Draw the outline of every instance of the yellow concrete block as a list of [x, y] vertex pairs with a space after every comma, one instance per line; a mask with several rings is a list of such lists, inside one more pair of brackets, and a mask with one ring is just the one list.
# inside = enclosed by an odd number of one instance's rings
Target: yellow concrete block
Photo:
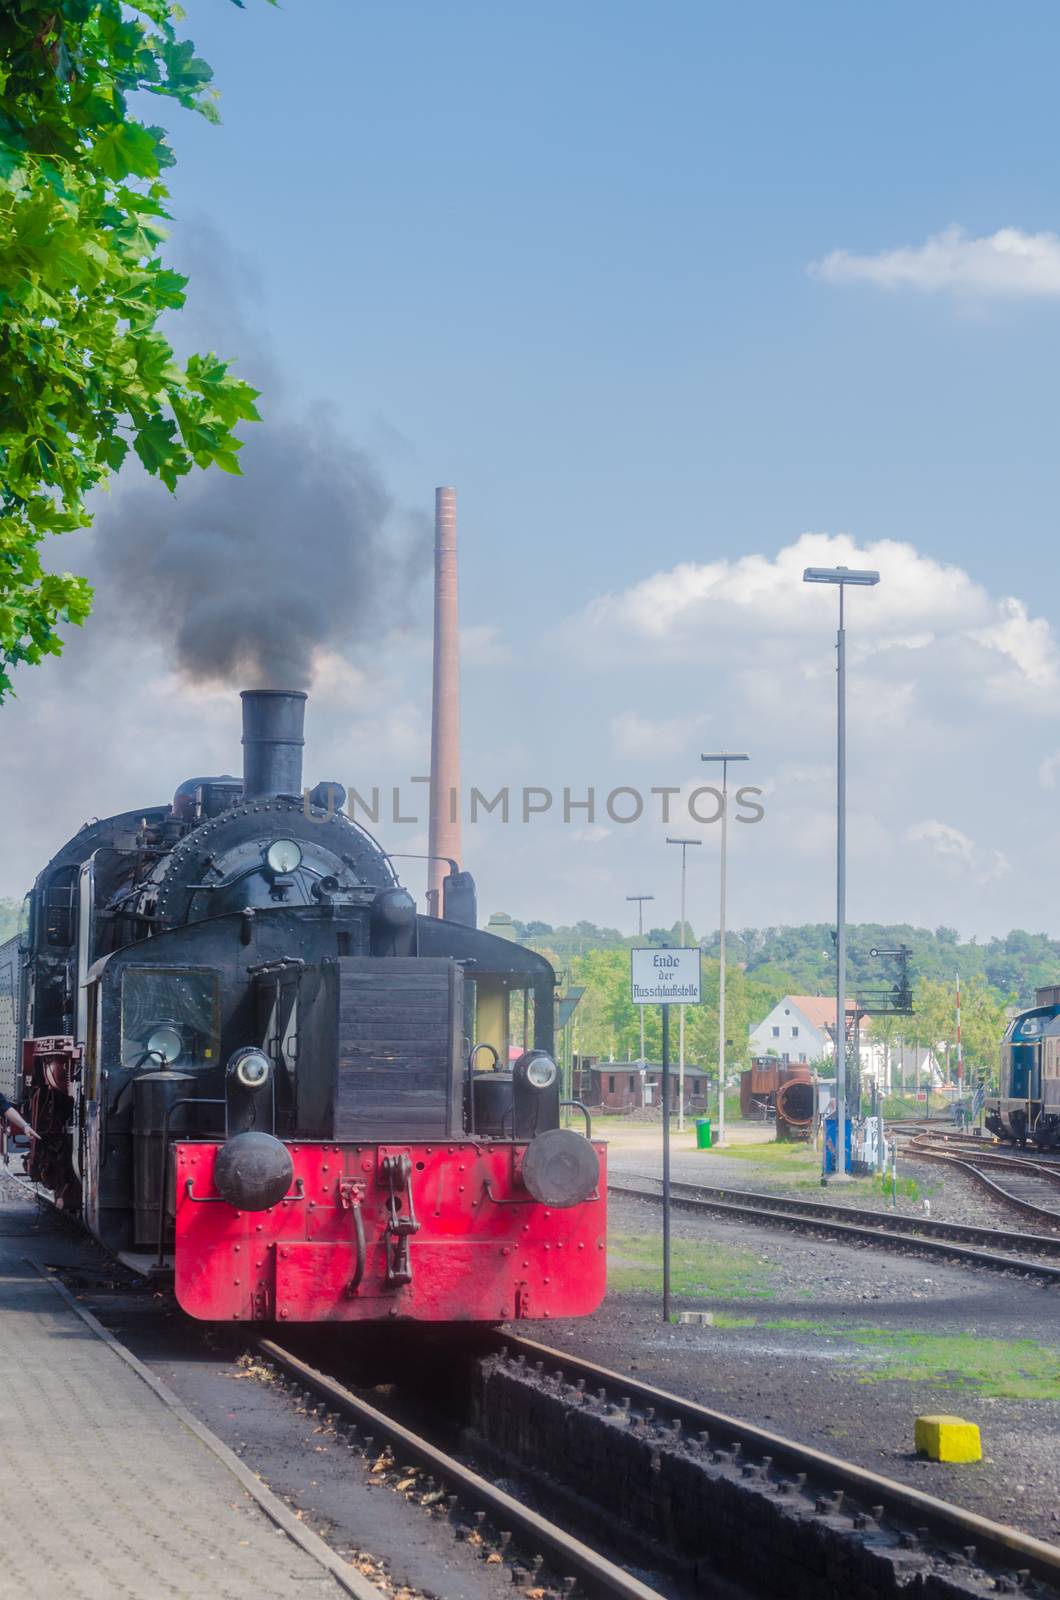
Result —
[[953, 1415], [937, 1414], [917, 1417], [915, 1423], [915, 1447], [917, 1452], [939, 1462], [956, 1463], [976, 1462], [982, 1459], [979, 1429], [977, 1425]]

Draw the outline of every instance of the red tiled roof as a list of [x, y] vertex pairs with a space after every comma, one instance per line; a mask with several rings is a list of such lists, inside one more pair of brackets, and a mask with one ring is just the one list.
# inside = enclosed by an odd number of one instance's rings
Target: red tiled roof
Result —
[[[837, 998], [825, 996], [807, 996], [791, 995], [785, 997], [785, 1002], [796, 1006], [807, 1020], [820, 1029], [835, 1027]], [[852, 1015], [856, 1008], [853, 999], [846, 999], [846, 1012]]]

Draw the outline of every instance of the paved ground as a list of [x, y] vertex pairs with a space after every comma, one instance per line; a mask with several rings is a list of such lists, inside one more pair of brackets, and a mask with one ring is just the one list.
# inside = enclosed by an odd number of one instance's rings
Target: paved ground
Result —
[[0, 1523], [5, 1531], [0, 1596], [27, 1600], [109, 1600], [116, 1595], [141, 1600], [287, 1600], [293, 1593], [330, 1600], [344, 1592], [322, 1568], [271, 1522], [223, 1464], [86, 1324], [27, 1259], [46, 1253], [47, 1234], [36, 1222], [35, 1208], [7, 1197], [0, 1201], [0, 1433], [4, 1442], [0, 1494]]
[[[0, 1600], [93, 1600], [102, 1595], [138, 1600], [269, 1600], [274, 1595], [330, 1597], [341, 1592], [313, 1561], [279, 1533], [191, 1433], [182, 1460], [167, 1454], [169, 1411], [85, 1326], [23, 1258], [51, 1267], [71, 1292], [281, 1499], [305, 1527], [394, 1600], [501, 1600], [512, 1592], [507, 1568], [483, 1563], [472, 1543], [455, 1540], [446, 1520], [433, 1518], [411, 1496], [393, 1492], [369, 1461], [240, 1356], [253, 1340], [240, 1330], [190, 1323], [167, 1295], [147, 1287], [83, 1236], [27, 1202], [24, 1193], [0, 1167], [0, 1358], [5, 1376], [0, 1415], [4, 1423], [0, 1501], [6, 1548], [0, 1567]], [[343, 1331], [326, 1329], [304, 1353], [332, 1371], [342, 1370]], [[26, 1339], [27, 1291], [47, 1310], [32, 1344]], [[189, 1526], [192, 1534], [188, 1568], [177, 1581], [168, 1567], [175, 1541], [183, 1563]], [[104, 1385], [81, 1383], [85, 1360], [97, 1363]]]

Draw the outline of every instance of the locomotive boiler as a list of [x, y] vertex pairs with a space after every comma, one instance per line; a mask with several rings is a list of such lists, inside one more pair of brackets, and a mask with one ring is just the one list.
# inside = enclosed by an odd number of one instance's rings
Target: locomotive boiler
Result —
[[1009, 1024], [1002, 1041], [998, 1094], [985, 1100], [985, 1126], [1000, 1139], [1022, 1145], [1030, 1141], [1042, 1147], [1060, 1145], [1060, 987], [1038, 989], [1035, 1006], [1018, 1014]]
[[[0, 1088], [19, 1103], [40, 1136], [27, 1155], [28, 1173], [114, 1253], [141, 1270], [172, 1271], [179, 1303], [196, 1318], [255, 1321], [484, 1321], [586, 1314], [603, 1298], [605, 1266], [604, 1147], [562, 1122], [559, 1074], [553, 1054], [554, 970], [542, 956], [477, 929], [473, 880], [454, 866], [444, 882], [444, 916], [420, 916], [385, 850], [342, 812], [339, 785], [302, 789], [304, 693], [260, 690], [243, 692], [243, 772], [182, 782], [171, 802], [89, 823], [52, 858], [27, 897], [18, 936], [0, 949]], [[520, 1040], [511, 1039], [512, 995], [519, 995]]]

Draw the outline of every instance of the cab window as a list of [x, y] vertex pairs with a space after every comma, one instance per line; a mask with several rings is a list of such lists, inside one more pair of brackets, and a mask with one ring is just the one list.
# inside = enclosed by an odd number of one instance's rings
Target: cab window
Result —
[[126, 968], [122, 977], [121, 1058], [125, 1068], [190, 1070], [217, 1062], [219, 1049], [219, 986], [216, 971], [160, 968]]

